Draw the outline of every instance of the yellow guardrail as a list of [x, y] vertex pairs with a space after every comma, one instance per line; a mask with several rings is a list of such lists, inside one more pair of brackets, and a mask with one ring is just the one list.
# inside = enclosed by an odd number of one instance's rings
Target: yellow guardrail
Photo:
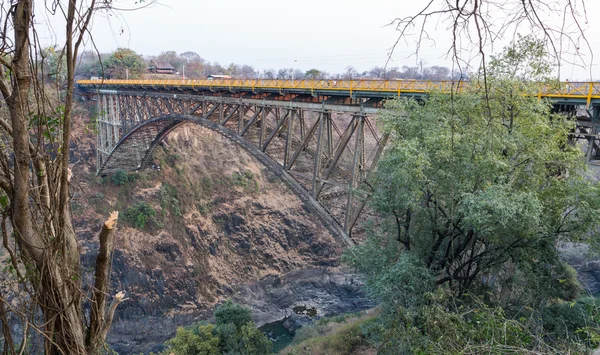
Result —
[[[216, 79], [212, 80], [79, 80], [78, 84], [82, 86], [140, 86], [192, 88], [211, 88], [220, 89], [224, 88], [265, 89], [277, 89], [281, 90], [290, 89], [347, 91], [351, 93], [355, 91], [391, 93], [423, 93], [431, 91], [449, 92], [453, 89], [459, 91], [468, 86], [470, 82], [442, 81], [395, 80], [284, 80], [262, 79]], [[551, 87], [540, 86], [539, 96], [557, 98], [569, 98], [586, 99], [588, 103], [593, 99], [600, 99], [600, 82], [563, 82], [558, 85]]]

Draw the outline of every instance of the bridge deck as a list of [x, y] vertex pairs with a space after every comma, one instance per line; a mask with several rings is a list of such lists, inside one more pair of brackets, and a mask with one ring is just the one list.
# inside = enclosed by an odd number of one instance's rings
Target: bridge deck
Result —
[[[470, 82], [442, 81], [394, 80], [281, 80], [259, 79], [219, 79], [215, 80], [78, 80], [78, 85], [84, 89], [121, 89], [191, 91], [234, 92], [270, 92], [283, 94], [287, 93], [340, 96], [386, 98], [398, 96], [420, 96], [433, 91], [449, 92], [453, 90], [460, 91], [469, 86]], [[538, 95], [542, 97], [547, 97], [557, 101], [586, 104], [594, 103], [600, 105], [600, 82], [563, 82], [555, 87], [540, 85]]]

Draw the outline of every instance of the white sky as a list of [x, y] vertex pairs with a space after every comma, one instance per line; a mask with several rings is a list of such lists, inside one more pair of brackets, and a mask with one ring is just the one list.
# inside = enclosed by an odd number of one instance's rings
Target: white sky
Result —
[[[414, 13], [425, 5], [426, 0], [303, 0], [299, 1], [279, 0], [159, 0], [160, 4], [136, 11], [128, 11], [110, 16], [96, 16], [91, 33], [100, 52], [109, 52], [119, 47], [128, 47], [143, 55], [156, 55], [163, 51], [172, 50], [177, 52], [194, 51], [210, 62], [248, 64], [258, 69], [293, 67], [303, 70], [315, 68], [334, 73], [343, 71], [346, 66], [352, 65], [360, 72], [385, 64], [388, 51], [398, 36], [393, 26], [385, 26], [394, 18]], [[439, 65], [451, 66], [450, 60], [443, 57], [450, 43], [446, 24], [438, 23], [429, 33], [436, 43], [427, 42], [421, 49], [419, 59], [423, 59], [428, 66]], [[593, 20], [600, 11], [600, 0], [586, 0], [589, 23], [585, 33], [600, 64], [600, 23]], [[594, 65], [585, 68], [563, 65], [561, 79], [589, 79], [591, 70], [593, 79], [600, 79], [600, 66]], [[391, 66], [416, 65], [416, 56], [409, 57], [415, 50], [414, 40], [400, 43], [395, 52]], [[55, 32], [39, 28], [51, 21], [56, 33], [64, 31], [57, 21], [41, 14], [38, 7], [38, 30], [42, 41], [49, 44], [60, 43]], [[122, 6], [133, 6], [134, 0], [120, 0]], [[496, 48], [496, 52], [512, 38], [508, 38]], [[565, 0], [547, 0], [558, 4]], [[86, 48], [92, 49], [88, 41]], [[584, 59], [589, 62], [589, 54]]]

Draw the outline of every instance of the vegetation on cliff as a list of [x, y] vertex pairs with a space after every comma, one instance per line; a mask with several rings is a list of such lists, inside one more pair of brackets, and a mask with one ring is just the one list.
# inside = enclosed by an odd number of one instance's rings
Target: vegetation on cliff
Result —
[[176, 336], [166, 342], [167, 348], [162, 354], [191, 355], [206, 355], [229, 354], [252, 355], [262, 355], [271, 353], [272, 343], [262, 332], [257, 329], [252, 318], [250, 309], [234, 303], [230, 299], [217, 307], [214, 313], [215, 324], [197, 323], [187, 327], [178, 328]]
[[377, 320], [363, 329], [381, 354], [414, 353], [440, 354], [463, 353], [542, 352], [546, 353], [585, 352], [600, 341], [598, 304], [593, 299], [579, 299], [579, 287], [574, 270], [561, 260], [558, 248], [564, 242], [585, 242], [597, 250], [599, 245], [595, 231], [600, 221], [600, 186], [589, 180], [581, 148], [568, 139], [574, 125], [572, 117], [554, 112], [551, 104], [537, 98], [538, 82], [547, 82], [551, 68], [542, 43], [526, 36], [489, 62], [486, 75], [465, 90], [451, 94], [432, 93], [427, 101], [399, 100], [390, 101], [381, 115], [381, 124], [393, 137], [390, 148], [379, 164], [375, 181], [372, 206], [385, 218], [372, 226], [368, 240], [347, 253], [347, 260], [365, 275], [369, 289], [381, 302], [381, 313]]

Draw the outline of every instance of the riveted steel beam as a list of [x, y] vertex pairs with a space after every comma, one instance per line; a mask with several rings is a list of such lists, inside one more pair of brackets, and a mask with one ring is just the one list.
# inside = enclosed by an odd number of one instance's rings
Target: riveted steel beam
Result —
[[[120, 170], [137, 170], [146, 168], [152, 164], [153, 153], [160, 143], [170, 132], [184, 124], [200, 123], [245, 146], [256, 157], [268, 157], [268, 164], [277, 164], [278, 175], [300, 180], [289, 185], [317, 210], [328, 214], [321, 220], [336, 226], [329, 228], [344, 237], [345, 243], [352, 243], [347, 237], [364, 207], [364, 198], [352, 197], [361, 191], [361, 186], [376, 163], [385, 144], [367, 117], [364, 110], [353, 105], [355, 99], [344, 102], [319, 103], [287, 101], [278, 100], [276, 96], [256, 94], [249, 98], [239, 95], [235, 97], [169, 94], [123, 91], [112, 91], [99, 93], [98, 108], [97, 167], [100, 175]], [[353, 115], [349, 122], [343, 116], [334, 120], [332, 112]], [[372, 151], [373, 143], [366, 144], [365, 133], [369, 134], [370, 143], [375, 141], [376, 151]], [[341, 213], [338, 206], [346, 204]], [[285, 99], [294, 100], [293, 94]]]

